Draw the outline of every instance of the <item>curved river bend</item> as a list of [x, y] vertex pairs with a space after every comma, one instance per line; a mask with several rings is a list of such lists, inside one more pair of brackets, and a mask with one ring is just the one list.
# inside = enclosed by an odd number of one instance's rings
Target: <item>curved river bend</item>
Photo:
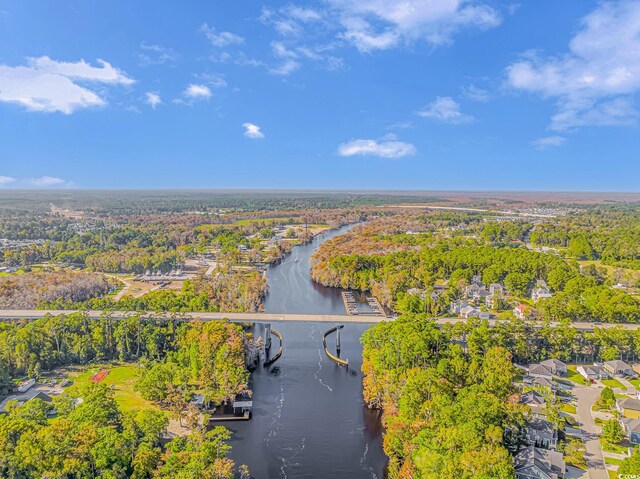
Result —
[[[254, 392], [253, 418], [249, 421], [224, 423], [233, 432], [231, 457], [239, 464], [247, 464], [255, 479], [288, 478], [324, 478], [383, 479], [386, 457], [382, 450], [379, 414], [366, 408], [362, 399], [361, 346], [359, 338], [369, 325], [360, 323], [347, 323], [341, 333], [341, 357], [349, 359], [350, 366], [348, 371], [332, 362], [325, 354], [322, 343], [322, 334], [333, 325], [326, 323], [300, 322], [273, 322], [272, 326], [284, 335], [284, 355], [274, 364], [281, 370], [276, 376], [260, 366], [252, 375], [252, 388]], [[350, 227], [344, 227], [314, 239], [311, 243], [297, 247], [284, 260], [268, 268], [269, 293], [265, 302], [265, 312], [300, 313], [328, 313], [345, 314], [340, 290], [317, 285], [310, 278], [309, 258], [322, 241], [347, 231]], [[262, 334], [264, 325], [256, 324], [256, 334]], [[335, 348], [335, 339], [327, 339], [331, 348]]]

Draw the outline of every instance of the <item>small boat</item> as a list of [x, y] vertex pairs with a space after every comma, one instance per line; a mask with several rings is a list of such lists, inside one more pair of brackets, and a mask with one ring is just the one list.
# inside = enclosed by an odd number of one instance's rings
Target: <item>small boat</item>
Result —
[[299, 262], [299, 258], [296, 256], [294, 260], [294, 262], [297, 262], [295, 263]]

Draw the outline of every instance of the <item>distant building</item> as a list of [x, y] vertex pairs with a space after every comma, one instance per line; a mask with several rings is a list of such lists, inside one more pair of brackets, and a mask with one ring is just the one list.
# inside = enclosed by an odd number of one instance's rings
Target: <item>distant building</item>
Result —
[[468, 306], [470, 304], [466, 301], [460, 300], [455, 301], [451, 302], [450, 307], [450, 313], [455, 315], [459, 315], [462, 309]]
[[530, 390], [525, 393], [521, 394], [519, 398], [519, 403], [525, 405], [529, 407], [534, 417], [540, 418], [544, 418], [544, 411], [546, 403], [544, 396], [538, 392], [534, 390]]
[[557, 447], [558, 439], [558, 430], [548, 421], [541, 418], [535, 418], [532, 420], [527, 422], [526, 429], [525, 439], [528, 445], [538, 447], [549, 449], [554, 449]]
[[535, 363], [530, 365], [527, 369], [527, 374], [532, 377], [536, 378], [541, 377], [551, 379], [553, 375], [552, 371], [544, 365], [539, 363]]
[[540, 364], [548, 369], [553, 375], [560, 376], [565, 376], [567, 373], [567, 365], [558, 359], [553, 358], [541, 362]]
[[536, 317], [537, 311], [529, 306], [522, 304], [520, 304], [513, 309], [513, 312], [516, 318], [521, 319], [527, 319]]
[[504, 288], [501, 284], [497, 283], [493, 283], [489, 285], [489, 293], [493, 295], [494, 294], [497, 292], [498, 293], [504, 293]]
[[620, 418], [619, 421], [629, 441], [633, 444], [640, 444], [640, 419]]
[[576, 368], [576, 371], [588, 380], [593, 381], [606, 378], [610, 376], [608, 372], [601, 366], [595, 365], [581, 365]]
[[536, 302], [542, 299], [546, 299], [552, 297], [553, 295], [548, 289], [544, 288], [534, 288], [532, 291], [531, 297], [534, 302]]
[[626, 398], [616, 398], [616, 408], [620, 413], [620, 414], [626, 418], [635, 419], [640, 419], [640, 400], [636, 399]]
[[604, 363], [604, 368], [610, 373], [615, 376], [629, 376], [633, 377], [638, 376], [631, 366], [623, 361], [619, 360], [614, 360], [612, 361], [608, 361]]
[[467, 319], [473, 317], [477, 317], [481, 314], [480, 310], [474, 307], [470, 306], [466, 306], [460, 310], [459, 317]]
[[565, 477], [566, 471], [566, 466], [562, 454], [557, 452], [538, 448], [532, 446], [520, 449], [514, 458], [514, 465], [516, 474], [518, 479], [561, 479]]

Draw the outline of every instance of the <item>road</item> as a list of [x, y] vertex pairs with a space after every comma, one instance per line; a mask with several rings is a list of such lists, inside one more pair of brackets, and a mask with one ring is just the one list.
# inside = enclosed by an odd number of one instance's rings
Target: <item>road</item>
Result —
[[[152, 317], [158, 319], [172, 319], [176, 318], [189, 319], [200, 319], [204, 321], [227, 319], [234, 321], [301, 321], [347, 323], [376, 323], [393, 318], [363, 315], [357, 316], [335, 314], [259, 313], [213, 312], [182, 312], [178, 313], [150, 312], [142, 313], [146, 317]], [[77, 312], [77, 310], [0, 310], [0, 319], [38, 319], [50, 315], [66, 315]], [[610, 328], [619, 326], [627, 330], [635, 330], [640, 328], [640, 324], [600, 324], [598, 328]], [[112, 319], [120, 319], [141, 313], [123, 311], [113, 311], [108, 314]], [[435, 318], [438, 325], [453, 324], [467, 321], [466, 319], [456, 318]], [[572, 325], [577, 329], [583, 331], [593, 331], [594, 327], [592, 323], [577, 322]], [[84, 311], [92, 319], [98, 319], [103, 315], [103, 311]], [[488, 321], [491, 327], [506, 321], [493, 319]], [[559, 324], [551, 322], [550, 326], [554, 327]]]
[[578, 420], [581, 424], [580, 428], [583, 433], [583, 439], [586, 449], [585, 457], [589, 472], [590, 479], [609, 479], [608, 473], [606, 469], [599, 440], [599, 428], [596, 426], [591, 413], [591, 408], [600, 395], [601, 390], [596, 388], [582, 387], [575, 387], [573, 393], [577, 399], [577, 414]]

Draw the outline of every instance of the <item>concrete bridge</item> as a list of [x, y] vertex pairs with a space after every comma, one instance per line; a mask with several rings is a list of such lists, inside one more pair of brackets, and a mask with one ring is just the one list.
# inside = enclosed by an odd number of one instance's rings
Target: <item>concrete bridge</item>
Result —
[[[205, 321], [227, 319], [234, 322], [264, 322], [289, 321], [343, 323], [376, 323], [394, 318], [380, 317], [382, 316], [317, 314], [273, 313], [197, 312], [178, 312], [174, 313], [160, 312], [143, 312], [117, 311], [107, 312], [92, 310], [93, 311], [82, 311], [92, 319], [99, 319], [105, 315], [113, 319], [122, 319], [137, 315], [149, 318], [170, 320], [171, 319], [199, 319]], [[0, 310], [0, 319], [39, 319], [49, 315], [66, 315], [78, 312], [78, 310]], [[627, 330], [635, 330], [640, 328], [640, 324], [616, 324], [610, 323], [598, 324], [582, 322], [571, 323], [577, 329], [583, 331], [593, 331], [594, 327], [605, 328], [611, 328], [619, 326]], [[447, 317], [435, 319], [439, 325], [452, 324], [468, 321], [464, 319]], [[504, 320], [488, 320], [491, 327], [504, 322]], [[551, 322], [551, 327], [559, 324]]]

